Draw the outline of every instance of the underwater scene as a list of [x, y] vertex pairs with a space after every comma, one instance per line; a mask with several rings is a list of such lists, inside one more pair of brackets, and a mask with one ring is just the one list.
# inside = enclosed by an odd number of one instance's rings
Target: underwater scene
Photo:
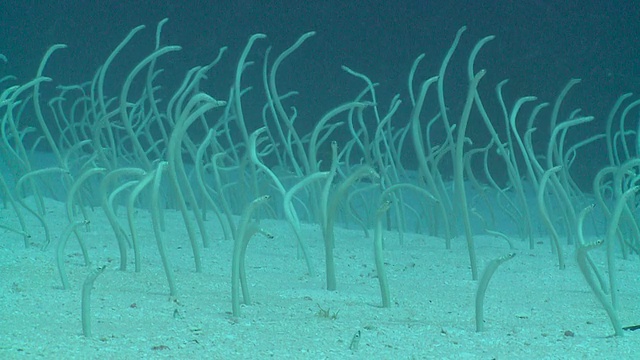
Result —
[[337, 1], [143, 1], [32, 3], [7, 0], [0, 8], [0, 359], [634, 359], [640, 356], [640, 77], [640, 8], [629, 2], [582, 3], [528, 0], [515, 2]]

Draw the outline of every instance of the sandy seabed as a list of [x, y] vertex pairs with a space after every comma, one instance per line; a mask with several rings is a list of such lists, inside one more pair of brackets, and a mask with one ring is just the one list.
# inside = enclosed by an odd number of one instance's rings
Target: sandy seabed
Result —
[[[261, 227], [275, 236], [271, 240], [257, 234], [250, 242], [246, 260], [252, 305], [243, 305], [241, 318], [231, 317], [231, 240], [224, 240], [217, 222], [210, 214], [207, 224], [213, 246], [202, 250], [203, 272], [195, 273], [192, 252], [180, 213], [167, 210], [164, 240], [170, 253], [179, 294], [176, 300], [170, 299], [148, 212], [140, 210], [135, 217], [141, 245], [141, 272], [133, 272], [133, 254], [130, 250], [127, 272], [119, 271], [119, 255], [114, 234], [100, 208], [91, 213], [91, 228], [82, 230], [90, 251], [92, 266], [86, 267], [75, 238], [71, 238], [66, 249], [66, 262], [71, 288], [63, 291], [54, 256], [55, 245], [68, 222], [61, 203], [47, 202], [53, 243], [45, 250], [40, 249], [44, 235], [38, 222], [29, 223], [34, 246], [25, 249], [21, 236], [2, 230], [0, 237], [0, 359], [133, 359], [156, 358], [187, 359], [612, 359], [640, 359], [640, 330], [615, 338], [608, 318], [578, 270], [572, 246], [566, 246], [567, 268], [559, 271], [547, 238], [539, 238], [536, 250], [530, 251], [526, 243], [516, 239], [517, 256], [500, 267], [492, 279], [485, 298], [485, 332], [476, 333], [474, 302], [477, 282], [471, 280], [465, 239], [454, 238], [451, 250], [445, 250], [444, 240], [423, 235], [405, 234], [401, 246], [398, 232], [385, 233], [385, 258], [393, 305], [383, 309], [373, 259], [372, 235], [366, 238], [362, 230], [336, 229], [336, 259], [338, 291], [325, 291], [323, 243], [318, 225], [303, 225], [303, 238], [309, 244], [317, 274], [309, 277], [304, 260], [299, 258], [290, 226], [282, 221], [262, 220]], [[624, 327], [640, 323], [640, 262], [637, 255], [617, 260], [619, 289], [619, 315]], [[88, 274], [102, 264], [108, 268], [95, 282], [91, 300], [93, 338], [84, 338], [81, 323], [81, 286]], [[480, 270], [492, 259], [510, 252], [504, 240], [479, 235], [476, 239]], [[604, 272], [604, 252], [597, 248], [594, 258]], [[15, 221], [10, 210], [0, 211], [3, 223]], [[358, 331], [360, 336], [357, 346], [351, 342]], [[124, 219], [125, 210], [120, 208], [118, 214]]]

